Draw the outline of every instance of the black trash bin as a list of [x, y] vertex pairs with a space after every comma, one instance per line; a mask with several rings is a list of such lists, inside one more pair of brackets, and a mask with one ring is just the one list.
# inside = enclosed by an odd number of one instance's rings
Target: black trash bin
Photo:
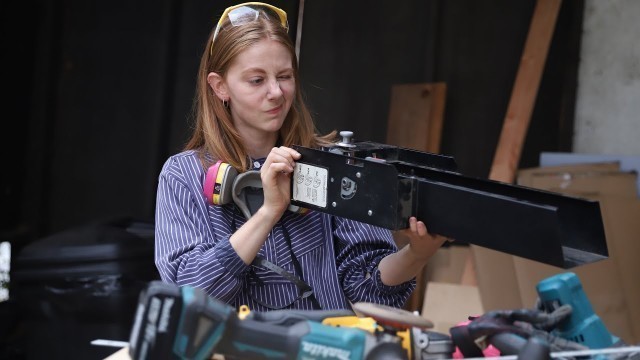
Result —
[[159, 278], [154, 263], [154, 227], [152, 223], [128, 218], [121, 218], [108, 221], [94, 223], [50, 236], [25, 246], [15, 259], [11, 273], [11, 298], [20, 304], [19, 310], [23, 319], [25, 355], [27, 359], [103, 359], [119, 349], [92, 345], [91, 341], [97, 339], [128, 341], [139, 294], [148, 282]]

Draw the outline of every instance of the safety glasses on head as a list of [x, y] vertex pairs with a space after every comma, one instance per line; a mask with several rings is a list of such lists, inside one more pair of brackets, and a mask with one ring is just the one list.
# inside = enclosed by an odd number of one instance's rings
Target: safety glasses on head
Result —
[[232, 6], [225, 9], [218, 22], [213, 35], [211, 47], [211, 53], [213, 50], [213, 45], [222, 25], [226, 18], [228, 18], [232, 26], [240, 26], [257, 20], [261, 10], [265, 10], [274, 14], [279, 18], [281, 26], [288, 32], [289, 26], [288, 27], [287, 15], [285, 11], [272, 5], [260, 2], [248, 2]]

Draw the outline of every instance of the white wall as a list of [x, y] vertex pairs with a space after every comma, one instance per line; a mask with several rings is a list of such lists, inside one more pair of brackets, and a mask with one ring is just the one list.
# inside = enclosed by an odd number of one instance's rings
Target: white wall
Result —
[[577, 95], [574, 142], [573, 151], [577, 153], [630, 155], [640, 155], [640, 0], [586, 0], [585, 7], [582, 44]]

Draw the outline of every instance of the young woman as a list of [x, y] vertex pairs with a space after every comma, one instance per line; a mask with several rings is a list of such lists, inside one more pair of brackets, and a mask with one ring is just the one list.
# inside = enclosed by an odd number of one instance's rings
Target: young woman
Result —
[[[285, 12], [268, 4], [246, 3], [227, 8], [211, 34], [202, 56], [198, 74], [195, 107], [196, 122], [193, 134], [184, 151], [168, 158], [159, 176], [156, 215], [156, 263], [163, 281], [202, 288], [210, 295], [237, 308], [244, 304], [257, 311], [286, 308], [305, 309], [350, 309], [350, 303], [373, 302], [401, 308], [415, 286], [415, 276], [423, 267], [428, 259], [446, 239], [428, 234], [424, 224], [414, 218], [410, 218], [411, 242], [399, 251], [388, 230], [314, 211], [300, 214], [288, 211], [291, 175], [300, 156], [290, 145], [316, 147], [329, 144], [336, 135], [319, 136], [302, 98], [294, 47], [287, 33], [288, 26]], [[202, 192], [207, 169], [220, 159], [241, 173], [259, 169], [264, 196], [262, 205], [248, 220], [234, 204], [210, 205]]]

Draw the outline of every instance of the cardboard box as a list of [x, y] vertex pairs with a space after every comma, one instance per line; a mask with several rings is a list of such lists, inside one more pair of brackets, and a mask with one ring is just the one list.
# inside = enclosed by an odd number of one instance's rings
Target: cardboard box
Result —
[[473, 272], [471, 251], [468, 245], [451, 245], [440, 249], [429, 259], [423, 278], [427, 281], [424, 292], [424, 300], [421, 307], [421, 315], [434, 323], [433, 330], [442, 333], [449, 334], [449, 329], [464, 321], [468, 320], [469, 316], [482, 314], [484, 312], [478, 288], [474, 276], [469, 276], [469, 272]]
[[[620, 166], [620, 170], [625, 171], [634, 171], [640, 174], [640, 156], [636, 155], [597, 154], [558, 152], [542, 152], [540, 155], [540, 166], [543, 168], [554, 166], [570, 165], [575, 166], [581, 164], [589, 164], [607, 162], [617, 162]], [[640, 195], [640, 176], [637, 182], [637, 191]]]
[[[517, 184], [523, 186], [532, 187], [532, 177], [547, 174], [567, 173], [567, 165], [561, 165], [559, 166], [554, 166], [527, 168], [518, 170], [517, 177]], [[586, 164], [579, 164], [571, 165], [570, 173], [582, 173], [605, 172], [616, 172], [621, 170], [619, 162], [614, 161], [612, 162], [606, 162]]]
[[604, 196], [612, 196], [633, 197], [637, 196], [636, 191], [636, 184], [637, 174], [634, 172], [623, 172], [619, 171], [615, 172], [604, 171], [596, 172], [587, 172], [579, 171], [576, 172], [533, 173], [530, 179], [531, 183], [530, 187], [573, 196], [593, 199]]
[[434, 326], [433, 330], [440, 333], [449, 334], [449, 329], [469, 319], [469, 316], [476, 316], [484, 313], [481, 303], [479, 292], [477, 286], [464, 285], [452, 283], [434, 282], [428, 282], [425, 296], [425, 300], [421, 315], [433, 322]]
[[467, 273], [469, 269], [471, 257], [469, 246], [465, 245], [450, 245], [450, 246], [439, 249], [429, 260], [425, 268], [425, 279], [429, 282], [433, 282], [468, 285], [476, 285], [475, 281], [468, 278]]
[[472, 247], [481, 297], [485, 310], [497, 309], [532, 308], [537, 298], [535, 287], [540, 280], [552, 275], [569, 271], [576, 273], [581, 281], [585, 292], [594, 310], [612, 333], [628, 343], [640, 342], [640, 281], [636, 278], [640, 271], [640, 262], [636, 261], [640, 253], [640, 206], [636, 190], [637, 176], [636, 172], [612, 171], [610, 167], [601, 164], [581, 165], [557, 166], [553, 169], [526, 169], [518, 179], [517, 184], [574, 196], [599, 200], [603, 219], [609, 253], [609, 259], [567, 270], [500, 253], [477, 247]]

